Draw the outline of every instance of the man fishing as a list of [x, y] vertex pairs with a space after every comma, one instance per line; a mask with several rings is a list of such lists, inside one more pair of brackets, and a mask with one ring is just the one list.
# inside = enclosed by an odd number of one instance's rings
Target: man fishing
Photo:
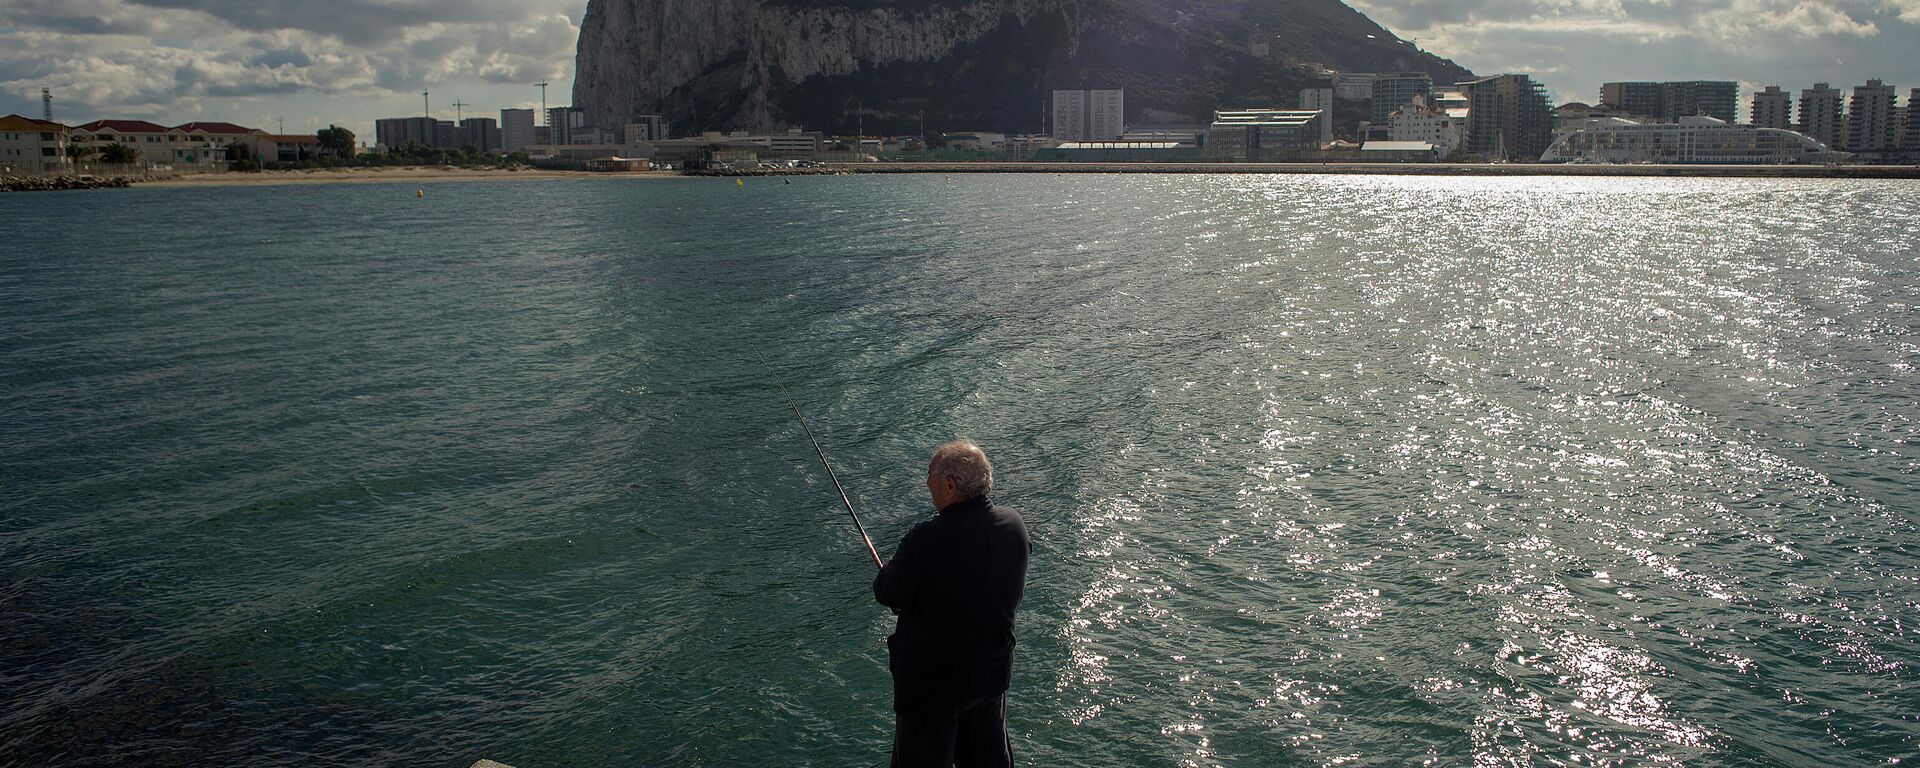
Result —
[[929, 464], [926, 485], [938, 515], [911, 528], [873, 582], [875, 597], [898, 616], [896, 630], [888, 639], [896, 718], [893, 768], [1011, 767], [1010, 745], [1005, 724], [1005, 703], [1012, 676], [1014, 614], [1022, 597], [1031, 545], [1022, 519], [1013, 509], [991, 503], [992, 469], [983, 451], [971, 441], [957, 440], [937, 447]]

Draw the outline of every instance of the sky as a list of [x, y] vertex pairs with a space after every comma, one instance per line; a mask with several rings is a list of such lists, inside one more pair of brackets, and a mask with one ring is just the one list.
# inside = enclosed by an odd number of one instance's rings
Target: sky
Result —
[[[72, 125], [106, 117], [147, 119], [170, 125], [193, 120], [223, 120], [268, 130], [305, 133], [336, 123], [370, 139], [374, 118], [420, 115], [424, 99], [435, 117], [492, 116], [507, 107], [539, 107], [544, 80], [550, 105], [570, 102], [574, 49], [586, 0], [0, 0], [0, 112], [40, 116], [40, 88], [52, 88], [56, 120]], [[1350, 0], [1351, 4], [1403, 37], [1482, 74], [1532, 73], [1558, 101], [1597, 102], [1600, 83], [1615, 80], [1736, 80], [1747, 90], [1774, 83], [1795, 92], [1821, 80], [1845, 89], [1876, 77], [1907, 91], [1920, 85], [1920, 0]]]

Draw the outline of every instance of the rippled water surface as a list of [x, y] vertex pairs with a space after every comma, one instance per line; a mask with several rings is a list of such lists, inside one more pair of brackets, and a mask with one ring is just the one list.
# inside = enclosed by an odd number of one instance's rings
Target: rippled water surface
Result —
[[775, 383], [791, 386], [885, 552], [927, 510], [921, 479], [928, 448], [956, 433], [976, 437], [996, 459], [1000, 500], [1024, 510], [1036, 541], [1010, 716], [1018, 762], [1034, 766], [1892, 765], [1920, 753], [1920, 490], [1920, 188], [1906, 182], [1203, 176], [922, 176], [733, 181], [510, 182], [412, 186], [275, 187], [10, 195], [0, 206], [0, 765], [463, 765], [483, 756], [520, 766], [883, 764], [892, 728], [883, 644], [892, 617], [871, 602], [865, 558]]

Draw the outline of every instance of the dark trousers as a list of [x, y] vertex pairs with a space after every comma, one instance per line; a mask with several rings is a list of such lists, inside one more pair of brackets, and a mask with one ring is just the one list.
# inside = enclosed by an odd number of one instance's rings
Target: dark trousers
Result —
[[1005, 725], [1005, 693], [990, 698], [973, 701], [954, 707], [930, 707], [896, 708], [896, 737], [891, 764], [893, 768], [1011, 768], [1010, 743]]

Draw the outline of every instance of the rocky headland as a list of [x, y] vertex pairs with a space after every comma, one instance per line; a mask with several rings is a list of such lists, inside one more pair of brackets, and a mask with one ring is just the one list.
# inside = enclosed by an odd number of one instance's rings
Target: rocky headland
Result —
[[790, 125], [845, 133], [862, 124], [870, 134], [950, 129], [1040, 132], [1050, 90], [1057, 88], [1125, 88], [1130, 122], [1203, 122], [1216, 107], [1292, 106], [1302, 82], [1324, 71], [1423, 71], [1445, 84], [1472, 76], [1464, 68], [1418, 49], [1337, 0], [589, 0], [578, 46], [573, 100], [596, 124], [617, 125], [641, 114], [663, 114], [679, 133], [727, 129], [766, 130]]

